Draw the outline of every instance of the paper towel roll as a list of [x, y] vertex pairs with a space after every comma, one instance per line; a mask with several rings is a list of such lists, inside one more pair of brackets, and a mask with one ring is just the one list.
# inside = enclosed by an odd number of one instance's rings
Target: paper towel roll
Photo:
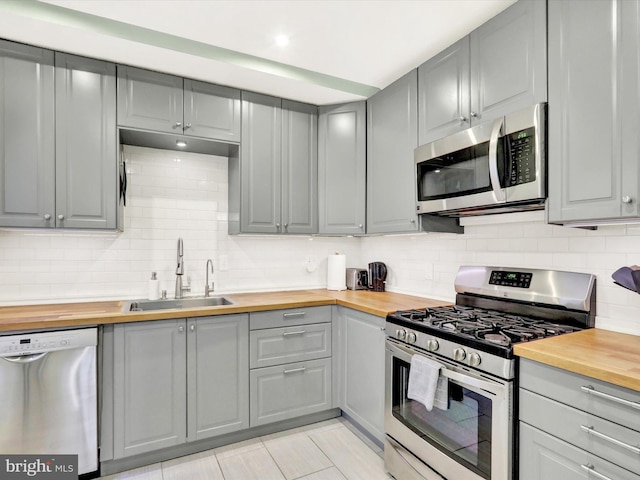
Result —
[[337, 253], [328, 257], [327, 284], [327, 290], [346, 290], [346, 255]]

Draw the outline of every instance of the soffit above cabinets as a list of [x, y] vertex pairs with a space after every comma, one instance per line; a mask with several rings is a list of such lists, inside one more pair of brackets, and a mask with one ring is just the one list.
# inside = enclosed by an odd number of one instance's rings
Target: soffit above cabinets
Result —
[[[177, 75], [319, 105], [366, 99], [512, 4], [516, 0], [352, 0], [330, 1], [308, 0], [266, 1], [258, 0], [3, 0], [0, 4], [0, 37], [62, 51], [165, 72]], [[291, 41], [285, 49], [275, 45], [277, 34], [287, 34]]]

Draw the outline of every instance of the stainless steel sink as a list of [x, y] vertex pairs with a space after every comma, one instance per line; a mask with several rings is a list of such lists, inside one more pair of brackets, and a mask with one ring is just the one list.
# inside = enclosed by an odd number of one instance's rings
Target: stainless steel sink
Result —
[[216, 296], [214, 297], [188, 298], [165, 300], [140, 300], [127, 302], [123, 309], [124, 312], [135, 311], [148, 311], [172, 309], [183, 309], [203, 307], [211, 307], [236, 304], [226, 296]]

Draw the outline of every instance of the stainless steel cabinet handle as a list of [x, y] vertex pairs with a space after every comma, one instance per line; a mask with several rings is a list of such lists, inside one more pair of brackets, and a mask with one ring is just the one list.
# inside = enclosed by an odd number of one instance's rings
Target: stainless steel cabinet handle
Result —
[[63, 221], [65, 217], [63, 214], [59, 214], [57, 218], [59, 219], [57, 220]]
[[301, 317], [306, 315], [306, 312], [302, 311], [301, 312], [297, 312], [283, 313], [283, 316], [285, 319], [290, 318]]
[[640, 403], [624, 399], [608, 394], [601, 392], [597, 390], [591, 385], [581, 386], [581, 390], [586, 393], [618, 403], [632, 408], [640, 410]]
[[581, 468], [587, 472], [587, 475], [592, 475], [602, 480], [612, 480], [611, 478], [600, 473], [596, 471], [594, 466], [590, 464], [584, 465], [582, 463]]
[[276, 225], [275, 225], [278, 230], [279, 230], [281, 226], [280, 223], [276, 223]]
[[284, 370], [283, 373], [285, 374], [289, 374], [298, 372], [302, 372], [306, 370], [306, 367], [299, 367], [301, 368], [296, 368], [288, 370]]
[[288, 223], [285, 223], [284, 226], [285, 229], [289, 228], [288, 227]]
[[631, 196], [626, 195], [622, 197], [622, 202], [626, 204], [628, 204], [632, 203], [633, 200]]
[[43, 352], [39, 353], [27, 355], [17, 356], [2, 357], [3, 360], [13, 363], [19, 363], [21, 364], [34, 362], [46, 356], [50, 352]]
[[185, 124], [184, 128], [185, 130], [191, 128], [192, 126], [192, 124], [188, 123], [186, 124]]
[[466, 116], [460, 116], [459, 119], [460, 122], [463, 123], [467, 122], [468, 120]]
[[416, 222], [416, 220], [414, 219], [410, 219], [410, 223], [413, 224], [417, 223]]
[[182, 333], [183, 331], [184, 333], [184, 326], [179, 326], [178, 331]]
[[358, 227], [359, 229], [363, 229], [363, 224], [359, 224]]
[[631, 451], [636, 454], [640, 455], [640, 447], [631, 445], [627, 443], [614, 438], [602, 433], [595, 430], [593, 426], [589, 426], [581, 425], [580, 428], [585, 432], [589, 434], [613, 444]]
[[51, 219], [51, 215], [49, 214], [45, 214], [44, 216], [44, 220], [49, 221]]
[[195, 331], [195, 326], [193, 323], [190, 327], [190, 331], [193, 331], [191, 332]]
[[182, 126], [182, 123], [180, 122], [176, 122], [173, 126], [174, 130], [176, 128], [178, 128]]
[[479, 115], [475, 112], [470, 112], [470, 117], [473, 118], [477, 118], [478, 116]]
[[298, 330], [300, 331], [287, 332], [283, 332], [283, 334], [281, 335], [286, 336], [301, 335], [305, 333], [307, 333], [303, 330]]

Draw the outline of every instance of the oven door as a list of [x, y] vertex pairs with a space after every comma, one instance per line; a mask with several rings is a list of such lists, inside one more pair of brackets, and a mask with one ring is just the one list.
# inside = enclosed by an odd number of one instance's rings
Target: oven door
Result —
[[[404, 448], [403, 457], [408, 458], [415, 456], [433, 470], [446, 479], [484, 480], [511, 480], [513, 445], [513, 420], [512, 415], [513, 383], [486, 376], [433, 355], [388, 339], [386, 343], [385, 418], [385, 431], [394, 448], [389, 450], [389, 461], [385, 461], [388, 470], [400, 480], [404, 478], [439, 478], [415, 472], [409, 475], [394, 471], [398, 448]], [[430, 412], [420, 403], [407, 398], [410, 363], [413, 355], [421, 355], [444, 364], [447, 368], [443, 373], [449, 382], [449, 407], [446, 411], [434, 407]]]

